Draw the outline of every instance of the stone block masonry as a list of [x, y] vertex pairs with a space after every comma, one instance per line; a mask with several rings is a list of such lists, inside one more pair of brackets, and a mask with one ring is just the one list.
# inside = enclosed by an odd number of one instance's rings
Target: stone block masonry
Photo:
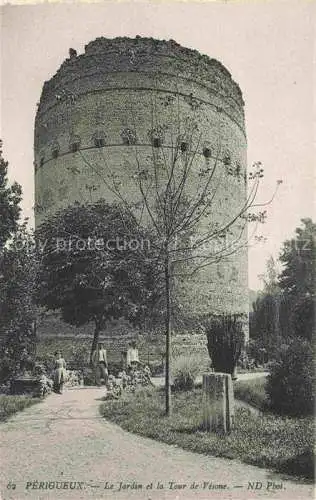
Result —
[[[136, 202], [139, 196], [132, 179], [135, 166], [135, 151], [144, 167], [150, 168], [153, 141], [160, 140], [166, 150], [173, 148], [172, 138], [176, 129], [185, 133], [187, 124], [196, 124], [196, 135], [202, 137], [197, 145], [195, 172], [192, 173], [191, 193], [196, 189], [198, 167], [213, 163], [217, 154], [220, 162], [216, 181], [223, 178], [212, 214], [212, 223], [216, 220], [222, 224], [246, 202], [246, 158], [247, 144], [242, 93], [226, 68], [219, 62], [195, 51], [181, 46], [172, 40], [166, 41], [138, 37], [110, 39], [100, 38], [88, 43], [82, 56], [72, 52], [51, 79], [44, 84], [35, 120], [34, 152], [35, 184], [35, 216], [37, 225], [58, 210], [76, 202], [87, 203], [103, 198], [110, 202], [117, 201], [104, 182], [106, 171], [114, 173], [123, 185], [126, 198]], [[176, 286], [184, 308], [194, 314], [230, 312], [248, 313], [247, 249], [245, 248], [225, 261], [204, 269], [194, 277]]]

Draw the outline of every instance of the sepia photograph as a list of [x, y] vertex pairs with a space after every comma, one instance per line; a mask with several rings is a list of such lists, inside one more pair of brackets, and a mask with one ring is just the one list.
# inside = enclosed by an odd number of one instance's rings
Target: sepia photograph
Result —
[[315, 66], [315, 2], [307, 0], [209, 1], [36, 1], [19, 1], [1, 4], [0, 219], [0, 500], [240, 500], [257, 499], [308, 500], [314, 498], [315, 329], [316, 225], [315, 196]]

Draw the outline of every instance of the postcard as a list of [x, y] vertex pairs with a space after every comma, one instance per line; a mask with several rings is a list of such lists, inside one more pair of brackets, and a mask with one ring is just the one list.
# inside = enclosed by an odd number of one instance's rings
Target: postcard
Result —
[[312, 345], [315, 340], [315, 127], [315, 3], [306, 1], [71, 2], [6, 3], [1, 6], [0, 289], [0, 496], [1, 500], [120, 499], [151, 500], [310, 499], [314, 491], [314, 366]]

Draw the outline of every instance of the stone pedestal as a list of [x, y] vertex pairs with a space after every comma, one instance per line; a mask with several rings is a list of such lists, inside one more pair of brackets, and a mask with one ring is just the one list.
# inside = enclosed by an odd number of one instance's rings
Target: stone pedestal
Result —
[[213, 373], [203, 375], [203, 426], [205, 430], [209, 431], [226, 433], [231, 431], [233, 426], [234, 414], [234, 396], [231, 375], [223, 373], [218, 373]]

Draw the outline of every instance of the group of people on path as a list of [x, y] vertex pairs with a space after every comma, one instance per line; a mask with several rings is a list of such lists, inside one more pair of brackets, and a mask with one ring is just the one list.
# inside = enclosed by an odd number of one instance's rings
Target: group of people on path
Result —
[[[92, 364], [94, 368], [95, 377], [96, 385], [100, 386], [102, 378], [106, 386], [108, 381], [109, 376], [108, 369], [107, 356], [107, 352], [102, 343], [98, 343], [97, 349], [93, 352], [92, 357]], [[128, 371], [137, 369], [142, 363], [139, 360], [138, 350], [136, 346], [136, 342], [130, 342], [128, 348], [126, 352], [122, 353], [124, 359], [122, 360], [123, 368]]]
[[[101, 386], [102, 378], [106, 386], [108, 383], [109, 377], [107, 357], [107, 352], [102, 343], [98, 343], [97, 348], [93, 351], [91, 359], [94, 372], [96, 386]], [[62, 355], [61, 351], [56, 351], [55, 354], [53, 383], [53, 390], [58, 394], [62, 394], [64, 384], [66, 377], [66, 362]], [[126, 369], [129, 371], [137, 368], [140, 364], [138, 353], [135, 342], [131, 342], [125, 354], [124, 364]]]

